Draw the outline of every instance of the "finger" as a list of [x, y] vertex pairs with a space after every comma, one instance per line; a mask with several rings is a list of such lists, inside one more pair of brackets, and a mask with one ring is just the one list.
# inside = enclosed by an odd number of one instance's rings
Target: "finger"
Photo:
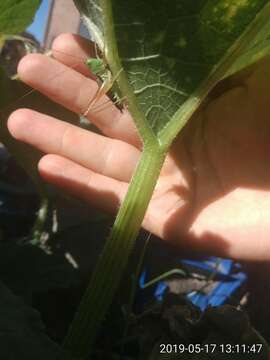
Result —
[[75, 67], [76, 70], [86, 76], [90, 76], [91, 74], [89, 68], [86, 64], [86, 60], [90, 57], [96, 57], [94, 44], [92, 41], [85, 39], [80, 36], [74, 34], [66, 33], [58, 36], [53, 42], [52, 46], [52, 50], [54, 58], [66, 65], [73, 68], [74, 64], [76, 64]]
[[[82, 114], [88, 107], [90, 99], [93, 99], [98, 90], [98, 86], [96, 82], [61, 63], [55, 60], [39, 54], [32, 54], [24, 57], [19, 63], [18, 72], [21, 79], [26, 83], [39, 91], [53, 100], [74, 112]], [[131, 117], [127, 111], [122, 112], [111, 103], [111, 106], [100, 107], [98, 111], [90, 110], [88, 118], [105, 134], [111, 137], [125, 141], [138, 147], [142, 145]], [[108, 97], [103, 97], [95, 106], [101, 105], [108, 101]], [[36, 76], [36, 74], [42, 74], [42, 76]]]
[[71, 160], [100, 174], [122, 181], [129, 181], [140, 156], [140, 151], [130, 144], [103, 136], [75, 126], [46, 115], [27, 109], [21, 109], [12, 113], [8, 121], [8, 126], [9, 130], [14, 137], [33, 146], [46, 153], [58, 154]]
[[91, 204], [95, 207], [107, 212], [115, 213], [119, 207], [124, 197], [127, 190], [127, 184], [96, 173], [60, 156], [54, 155], [45, 155], [40, 161], [38, 166], [41, 176], [47, 181], [56, 186], [66, 190], [71, 194]]

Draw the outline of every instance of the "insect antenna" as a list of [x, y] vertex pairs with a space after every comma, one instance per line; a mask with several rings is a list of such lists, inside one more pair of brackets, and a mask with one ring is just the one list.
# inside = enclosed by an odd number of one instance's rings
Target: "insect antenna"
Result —
[[[100, 87], [101, 88], [98, 88], [94, 96], [89, 102], [86, 110], [83, 114], [84, 117], [86, 117], [93, 107], [93, 105], [97, 102], [112, 89], [114, 82], [116, 81], [120, 74], [123, 70], [123, 68], [121, 68], [117, 73], [115, 76], [109, 78], [108, 81], [104, 81]], [[119, 101], [118, 100], [115, 104], [119, 103]], [[110, 71], [109, 74], [111, 74]]]
[[[122, 111], [122, 107], [118, 105], [121, 104], [126, 97], [112, 101], [113, 95], [110, 89], [122, 70], [122, 68], [114, 77], [110, 78], [110, 81], [106, 83], [102, 83], [102, 85], [97, 89], [96, 93], [89, 102], [87, 109], [82, 115], [86, 117], [90, 111], [93, 113], [99, 112], [115, 104]], [[71, 68], [74, 69], [78, 66], [86, 63], [87, 57], [82, 58], [82, 57], [59, 50], [53, 49], [47, 49], [41, 46], [35, 47], [36, 43], [32, 43], [30, 39], [28, 42], [26, 38], [27, 45], [28, 43], [31, 47], [31, 51], [27, 54], [43, 54], [49, 57], [54, 58], [54, 54], [60, 54], [65, 55], [71, 58], [77, 59], [78, 61], [71, 65], [66, 65], [70, 68], [59, 72], [48, 78], [48, 82], [62, 75]], [[13, 100], [7, 105], [0, 109], [0, 113], [5, 113], [12, 109], [15, 105], [21, 103], [19, 102], [38, 91], [37, 89], [33, 88], [26, 92], [18, 98]], [[111, 98], [104, 102], [95, 106], [93, 106], [96, 102], [102, 98], [107, 93]], [[95, 54], [98, 59], [102, 54], [95, 42]], [[10, 78], [13, 81], [20, 81], [18, 74], [16, 74]], [[17, 37], [13, 39], [23, 41], [25, 38]]]

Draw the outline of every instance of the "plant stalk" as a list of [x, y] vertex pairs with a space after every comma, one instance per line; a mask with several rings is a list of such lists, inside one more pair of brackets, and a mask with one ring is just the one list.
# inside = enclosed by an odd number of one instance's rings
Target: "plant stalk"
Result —
[[151, 198], [165, 158], [166, 152], [160, 150], [158, 143], [154, 144], [152, 142], [150, 147], [144, 149], [140, 160], [132, 179], [126, 196], [120, 208], [113, 227], [93, 274], [71, 326], [64, 342], [64, 347], [70, 350], [71, 354], [75, 357], [84, 358], [90, 353], [99, 331], [107, 311], [112, 302], [115, 293], [117, 289], [131, 253], [149, 203]]

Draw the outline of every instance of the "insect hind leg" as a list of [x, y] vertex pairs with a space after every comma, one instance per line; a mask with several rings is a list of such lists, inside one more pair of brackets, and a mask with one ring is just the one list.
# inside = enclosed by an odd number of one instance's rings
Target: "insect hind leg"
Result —
[[[115, 81], [116, 81], [123, 69], [122, 67], [113, 78], [111, 75], [110, 71], [109, 74], [108, 78], [104, 81], [100, 87], [96, 92], [96, 93], [89, 103], [88, 103], [86, 111], [82, 114], [85, 118], [87, 116], [95, 104], [105, 95], [110, 91]], [[117, 103], [119, 103], [118, 101], [117, 99]]]
[[121, 112], [123, 109], [123, 105], [122, 105], [125, 100], [126, 100], [126, 96], [123, 97], [118, 99], [112, 102], [111, 99], [109, 99], [100, 104], [96, 106], [92, 107], [91, 112], [94, 113], [94, 114], [104, 110], [111, 107], [112, 106], [116, 106]]

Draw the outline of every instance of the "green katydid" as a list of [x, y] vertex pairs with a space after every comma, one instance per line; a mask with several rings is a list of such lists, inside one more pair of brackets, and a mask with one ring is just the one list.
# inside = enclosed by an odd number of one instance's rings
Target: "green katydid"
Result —
[[[118, 95], [118, 90], [115, 86], [115, 82], [120, 74], [122, 70], [122, 68], [114, 77], [106, 64], [102, 59], [98, 58], [88, 58], [85, 63], [93, 74], [101, 84], [97, 91], [95, 95], [90, 101], [85, 112], [84, 111], [83, 116], [87, 116], [87, 115], [92, 108], [94, 104], [96, 104], [106, 93], [111, 98], [116, 106], [122, 109], [121, 102], [124, 99], [120, 99]], [[111, 92], [112, 88], [115, 91]]]
[[[89, 69], [96, 79], [100, 85], [96, 93], [91, 99], [87, 105], [86, 109], [82, 114], [84, 117], [87, 116], [90, 111], [94, 112], [102, 110], [110, 101], [108, 100], [101, 104], [95, 105], [104, 95], [108, 94], [109, 97], [118, 108], [122, 110], [123, 106], [121, 105], [122, 101], [117, 94], [119, 93], [118, 87], [115, 86], [115, 81], [118, 77], [121, 71], [120, 70], [116, 76], [113, 76], [106, 62], [97, 56], [98, 57], [94, 58], [81, 59]], [[53, 53], [61, 53], [67, 55], [66, 53], [53, 49], [55, 50], [44, 51], [43, 53], [48, 56], [51, 57]], [[36, 91], [34, 88], [15, 101], [16, 102], [23, 98], [24, 98]], [[16, 74], [12, 76], [12, 80], [19, 80], [18, 75]], [[16, 38], [8, 40], [19, 40], [23, 41], [23, 38]], [[78, 64], [77, 61], [76, 64], [70, 66], [75, 69]], [[68, 55], [74, 58], [79, 58], [75, 55]], [[54, 76], [54, 78], [62, 74], [62, 72]], [[23, 42], [28, 44], [28, 38]], [[37, 49], [34, 49], [35, 54]], [[98, 53], [96, 48], [96, 54]], [[29, 54], [29, 51], [26, 52]]]

